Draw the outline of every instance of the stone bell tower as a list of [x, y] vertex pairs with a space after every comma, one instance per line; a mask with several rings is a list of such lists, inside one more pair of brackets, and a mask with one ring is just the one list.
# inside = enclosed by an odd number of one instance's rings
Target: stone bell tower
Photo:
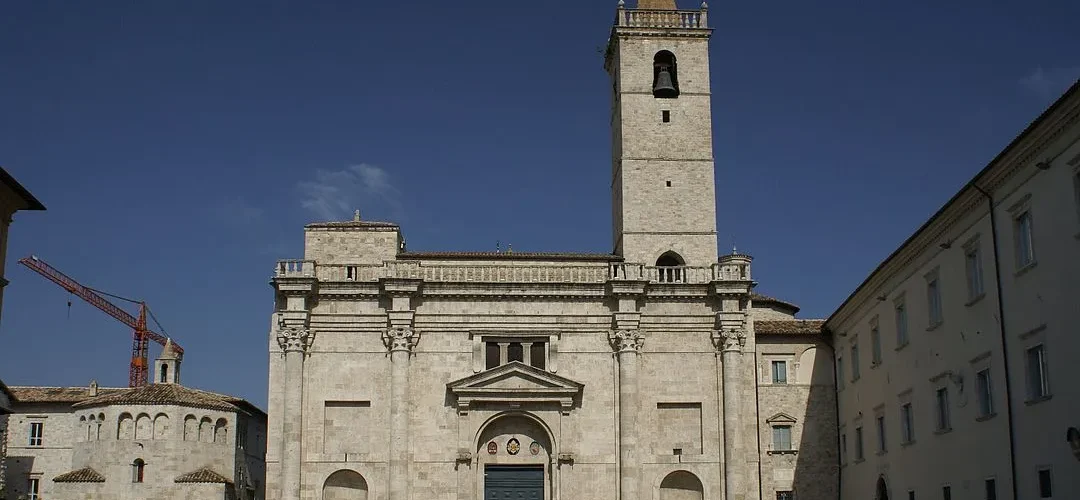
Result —
[[613, 144], [612, 183], [614, 251], [628, 262], [669, 266], [675, 265], [708, 266], [717, 261], [714, 164], [712, 147], [709, 66], [709, 42], [712, 30], [707, 25], [708, 6], [702, 2], [698, 10], [678, 10], [675, 0], [638, 0], [637, 8], [629, 9], [620, 0], [615, 23], [607, 46], [605, 66], [612, 79], [612, 128]]

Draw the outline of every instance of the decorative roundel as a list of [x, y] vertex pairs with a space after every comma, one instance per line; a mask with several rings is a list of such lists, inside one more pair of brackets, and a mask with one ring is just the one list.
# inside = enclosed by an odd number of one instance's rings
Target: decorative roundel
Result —
[[498, 446], [496, 442], [494, 441], [490, 441], [487, 445], [487, 452], [492, 455], [496, 454], [498, 450]]
[[533, 455], [538, 455], [540, 451], [540, 445], [538, 442], [534, 441], [530, 444], [529, 450], [532, 456]]
[[507, 444], [507, 452], [511, 455], [516, 455], [520, 450], [520, 445], [519, 441], [515, 438], [511, 438]]

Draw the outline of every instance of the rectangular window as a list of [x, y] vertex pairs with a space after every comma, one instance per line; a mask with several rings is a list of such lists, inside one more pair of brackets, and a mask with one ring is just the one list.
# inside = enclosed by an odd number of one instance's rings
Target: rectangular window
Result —
[[885, 416], [877, 416], [876, 421], [878, 445], [878, 452], [883, 453], [887, 451], [887, 445], [885, 421]]
[[908, 342], [908, 325], [906, 307], [905, 301], [901, 300], [895, 304], [895, 318], [897, 337], [897, 347], [905, 346]]
[[28, 495], [28, 500], [40, 500], [40, 480], [37, 478], [29, 478], [27, 487]]
[[845, 370], [843, 360], [841, 356], [838, 356], [836, 360], [837, 380], [837, 391], [844, 389], [845, 379]]
[[859, 351], [857, 343], [853, 343], [851, 347], [852, 376], [852, 381], [856, 381], [860, 378], [859, 363]]
[[996, 478], [989, 478], [984, 480], [984, 486], [985, 494], [984, 496], [985, 500], [997, 500]]
[[876, 322], [872, 327], [871, 332], [872, 354], [872, 365], [880, 365], [882, 361], [882, 351], [880, 334], [880, 330]]
[[491, 369], [512, 362], [520, 362], [541, 369], [546, 369], [546, 343], [541, 341], [534, 342], [520, 341], [510, 341], [506, 342], [488, 341], [485, 345], [485, 369]]
[[30, 422], [29, 446], [43, 446], [43, 422]]
[[969, 301], [973, 301], [984, 294], [983, 274], [981, 259], [981, 250], [977, 245], [968, 249], [965, 254], [967, 278], [967, 283], [968, 297]]
[[1050, 394], [1048, 384], [1048, 380], [1046, 367], [1045, 350], [1044, 345], [1039, 345], [1029, 348], [1026, 352], [1026, 364], [1028, 391], [1028, 396], [1029, 400], [1036, 400], [1047, 397]]
[[860, 461], [864, 459], [864, 454], [863, 437], [862, 426], [855, 428], [855, 460]]
[[951, 429], [951, 425], [949, 409], [949, 402], [948, 389], [943, 387], [936, 390], [936, 429], [939, 431], [946, 431]]
[[976, 387], [979, 409], [979, 417], [988, 417], [994, 413], [992, 384], [989, 367], [976, 373]]
[[776, 500], [794, 500], [794, 493], [791, 491], [776, 491]]
[[1034, 259], [1032, 233], [1032, 219], [1030, 211], [1024, 211], [1017, 216], [1014, 222], [1016, 255], [1016, 263], [1017, 269], [1021, 269], [1033, 263]]
[[951, 500], [951, 486], [943, 486], [942, 489], [942, 499], [945, 500]]
[[1038, 470], [1038, 478], [1039, 498], [1052, 498], [1053, 494], [1051, 471], [1049, 468], [1046, 468]]
[[847, 461], [847, 447], [846, 432], [842, 432], [840, 435], [840, 463], [844, 465]]
[[662, 110], [662, 120], [665, 124], [666, 123], [670, 122], [670, 111], [668, 110]]
[[787, 384], [787, 361], [772, 361], [772, 384]]
[[941, 292], [938, 278], [934, 277], [927, 282], [927, 290], [928, 310], [929, 326], [932, 327], [939, 325], [943, 320], [942, 309]]
[[911, 403], [904, 403], [901, 407], [902, 440], [904, 444], [909, 444], [915, 441], [913, 422], [913, 415]]
[[787, 425], [781, 426], [773, 426], [773, 451], [790, 451], [793, 449], [791, 443], [791, 426]]
[[908, 493], [908, 500], [916, 500], [915, 490], [909, 490]]

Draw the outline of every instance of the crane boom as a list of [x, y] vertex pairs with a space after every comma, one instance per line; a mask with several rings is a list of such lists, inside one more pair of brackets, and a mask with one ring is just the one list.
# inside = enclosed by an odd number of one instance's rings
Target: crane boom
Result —
[[[79, 283], [35, 256], [31, 256], [17, 261], [46, 278], [133, 329], [133, 339], [132, 358], [129, 373], [129, 387], [138, 387], [147, 384], [147, 348], [148, 340], [152, 340], [164, 346], [171, 339], [148, 329], [146, 321], [146, 303], [141, 301], [134, 301], [140, 306], [139, 314], [137, 318], [114, 304], [95, 291]], [[182, 355], [183, 349], [173, 341], [172, 345], [177, 353]]]

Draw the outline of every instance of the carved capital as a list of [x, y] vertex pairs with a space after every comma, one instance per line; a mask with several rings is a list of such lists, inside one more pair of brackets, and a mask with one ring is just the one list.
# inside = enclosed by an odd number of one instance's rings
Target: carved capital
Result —
[[410, 351], [415, 347], [419, 340], [420, 334], [410, 327], [390, 327], [385, 330], [382, 337], [385, 345], [390, 352], [399, 351]]
[[637, 330], [614, 330], [609, 333], [609, 340], [613, 348], [617, 352], [627, 352], [631, 351], [639, 353], [644, 343], [644, 334]]
[[279, 345], [283, 352], [301, 352], [306, 354], [309, 350], [313, 342], [315, 334], [311, 330], [300, 327], [285, 327], [278, 330], [277, 338]]
[[740, 328], [730, 328], [718, 330], [713, 332], [713, 340], [715, 348], [719, 351], [724, 352], [741, 352], [746, 343], [746, 334], [744, 330]]

